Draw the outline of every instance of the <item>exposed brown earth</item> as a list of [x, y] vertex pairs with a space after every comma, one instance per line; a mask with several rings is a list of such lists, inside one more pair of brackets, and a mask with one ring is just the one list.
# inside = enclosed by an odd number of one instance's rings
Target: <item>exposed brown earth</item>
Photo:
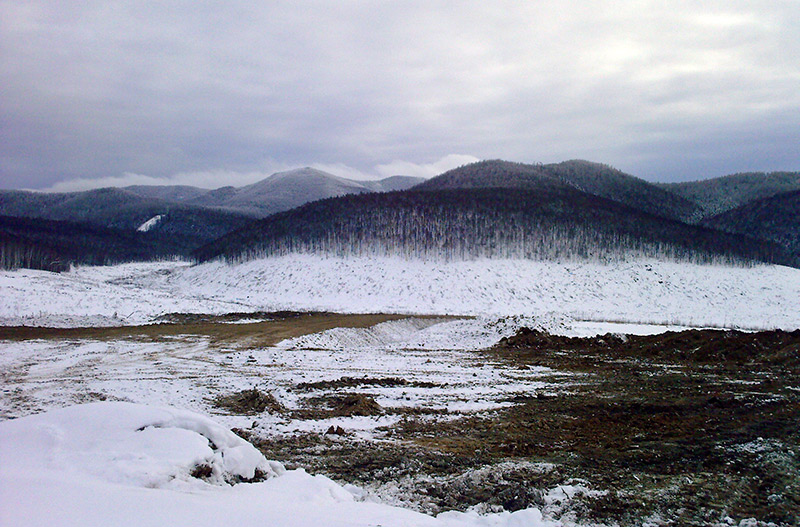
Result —
[[256, 388], [253, 388], [228, 395], [220, 396], [214, 401], [215, 405], [233, 414], [242, 415], [255, 415], [265, 411], [276, 412], [282, 412], [286, 410], [283, 407], [275, 398], [272, 394], [266, 393], [261, 391]]
[[[508, 408], [447, 419], [410, 415], [384, 431], [387, 442], [357, 442], [345, 436], [301, 433], [292, 438], [267, 440], [251, 437], [269, 456], [385, 493], [396, 488], [398, 499], [428, 513], [477, 506], [514, 510], [530, 506], [540, 506], [550, 517], [605, 524], [641, 525], [646, 518], [657, 525], [724, 525], [753, 517], [758, 525], [800, 526], [800, 331], [747, 333], [716, 330], [696, 330], [650, 336], [604, 336], [593, 338], [566, 338], [524, 329], [482, 354], [515, 370], [543, 365], [561, 373], [553, 378], [562, 386], [535, 393], [517, 393]], [[575, 491], [562, 499], [546, 494], [561, 484], [600, 492]]]
[[[151, 340], [168, 339], [181, 335], [190, 335], [210, 338], [212, 342], [218, 345], [234, 344], [238, 347], [264, 347], [271, 346], [283, 340], [339, 327], [369, 327], [382, 322], [406, 318], [405, 315], [369, 314], [343, 314], [320, 312], [282, 312], [239, 313], [223, 315], [179, 314], [164, 315], [162, 323], [136, 326], [71, 328], [15, 327], [0, 326], [0, 340], [59, 339], [118, 339], [122, 338]], [[263, 319], [259, 322], [233, 323], [232, 322]]]
[[[347, 428], [334, 427], [330, 433], [301, 431], [271, 438], [258, 428], [237, 431], [260, 447], [267, 457], [369, 489], [384, 497], [430, 513], [477, 506], [485, 510], [514, 510], [536, 505], [550, 518], [593, 524], [620, 525], [728, 525], [753, 517], [756, 525], [800, 526], [800, 335], [800, 331], [747, 333], [717, 330], [695, 330], [648, 336], [605, 335], [593, 338], [570, 338], [525, 329], [475, 356], [480, 362], [509, 373], [534, 372], [541, 366], [550, 368], [547, 388], [510, 395], [507, 408], [448, 415], [444, 409], [383, 407], [374, 400], [380, 388], [402, 387], [438, 390], [445, 386], [392, 376], [349, 377], [290, 385], [307, 405], [292, 410], [280, 406], [270, 394], [255, 389], [227, 394], [214, 402], [227, 413], [246, 415], [272, 412], [292, 420], [314, 420], [342, 416], [400, 416], [399, 423], [380, 430], [376, 441], [363, 440]], [[59, 329], [37, 328], [0, 328], [0, 339], [134, 339], [171, 341], [177, 337], [208, 337], [216, 351], [268, 346], [284, 339], [338, 327], [365, 327], [404, 316], [313, 313], [245, 313], [222, 318], [199, 315], [174, 316], [170, 323], [136, 327]], [[229, 324], [260, 318], [268, 321]]]

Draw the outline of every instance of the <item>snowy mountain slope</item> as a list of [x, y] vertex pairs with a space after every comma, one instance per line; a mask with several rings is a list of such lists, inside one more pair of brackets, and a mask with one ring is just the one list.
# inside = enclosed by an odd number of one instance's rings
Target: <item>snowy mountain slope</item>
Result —
[[264, 217], [279, 211], [291, 209], [309, 201], [359, 192], [369, 192], [369, 189], [357, 182], [338, 177], [322, 171], [310, 168], [304, 168], [274, 174], [259, 182], [236, 189], [222, 201], [211, 201], [209, 194], [192, 201], [192, 203], [224, 208], [246, 213], [256, 217]]
[[420, 182], [420, 178], [403, 177], [399, 176], [376, 181], [357, 181], [341, 177], [316, 169], [307, 167], [299, 169], [276, 173], [261, 181], [240, 188], [228, 187], [209, 192], [187, 201], [192, 204], [229, 210], [261, 218], [277, 212], [288, 210], [308, 202], [348, 194], [406, 189]]
[[755, 328], [800, 328], [800, 313], [796, 308], [800, 292], [800, 269], [760, 264], [751, 268], [635, 260], [611, 264], [537, 262], [522, 260], [429, 261], [392, 258], [330, 258], [297, 254], [231, 265], [215, 262], [192, 266], [185, 263], [171, 262], [105, 267], [86, 267], [62, 274], [22, 270], [0, 272], [0, 320], [4, 324], [142, 324], [166, 312], [210, 313], [282, 310], [321, 310], [356, 313], [390, 313], [470, 315], [559, 314], [570, 318], [644, 323]]
[[150, 185], [135, 185], [133, 186], [123, 187], [123, 190], [136, 194], [143, 197], [157, 199], [172, 202], [185, 202], [199, 197], [209, 192], [209, 189], [183, 185], [168, 185], [164, 186]]
[[386, 258], [327, 258], [308, 255], [291, 255], [231, 265], [215, 262], [186, 268], [165, 278], [170, 291], [189, 292], [223, 301], [248, 303], [271, 308], [304, 308], [333, 311], [456, 314], [536, 314], [556, 312], [580, 319], [606, 319], [642, 322], [753, 327], [800, 327], [800, 314], [795, 307], [800, 294], [800, 270], [781, 266], [725, 267], [650, 261], [634, 261], [615, 264], [561, 263], [518, 260], [484, 260], [453, 262], [440, 262]]
[[410, 188], [425, 181], [425, 178], [409, 176], [403, 176], [397, 175], [378, 180], [361, 181], [360, 183], [377, 192], [385, 192], [405, 190]]

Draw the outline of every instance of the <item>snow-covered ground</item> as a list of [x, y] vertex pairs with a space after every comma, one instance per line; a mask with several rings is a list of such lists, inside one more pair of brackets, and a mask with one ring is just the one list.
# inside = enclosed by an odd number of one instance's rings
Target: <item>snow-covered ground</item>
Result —
[[[255, 448], [207, 418], [190, 412], [117, 402], [103, 402], [67, 408], [0, 423], [0, 524], [4, 526], [153, 526], [194, 527], [227, 525], [334, 526], [529, 526], [546, 525], [537, 509], [483, 516], [466, 513], [445, 513], [436, 518], [396, 507], [359, 500], [359, 490], [345, 488], [322, 476], [311, 476], [300, 469], [287, 472], [279, 464], [267, 461]], [[229, 486], [224, 478], [253, 477], [257, 469], [267, 477], [266, 481]], [[190, 476], [195, 467], [203, 465], [212, 468], [208, 481]]]
[[[228, 344], [223, 349], [209, 337], [197, 335], [152, 338], [0, 340], [0, 525], [247, 525], [549, 525], [535, 509], [492, 515], [448, 513], [435, 518], [374, 502], [374, 495], [299, 471], [284, 471], [228, 432], [229, 427], [249, 428], [259, 436], [280, 436], [341, 426], [359, 440], [383, 440], [381, 430], [399, 420], [398, 413], [363, 417], [302, 418], [292, 412], [323, 391], [313, 384], [342, 378], [403, 379], [409, 384], [375, 384], [366, 389], [383, 408], [411, 407], [445, 411], [432, 419], [502, 407], [517, 393], [549, 392], [558, 373], [544, 368], [516, 369], [473, 353], [526, 325], [572, 336], [612, 332], [649, 333], [683, 325], [712, 325], [751, 328], [800, 328], [800, 270], [776, 266], [741, 268], [650, 262], [611, 265], [514, 261], [428, 262], [387, 259], [347, 259], [293, 256], [229, 265], [212, 263], [196, 266], [175, 262], [80, 268], [61, 274], [25, 270], [0, 272], [0, 323], [61, 326], [142, 324], [169, 312], [208, 313], [271, 311], [279, 309], [474, 315], [471, 319], [411, 318], [387, 322], [368, 328], [340, 328], [287, 340], [270, 347]], [[252, 416], [228, 415], [214, 403], [215, 398], [253, 387], [271, 394], [290, 412]], [[270, 478], [260, 483], [227, 484], [237, 476], [247, 478], [256, 467]], [[189, 474], [198, 464], [211, 466], [211, 478], [199, 479]], [[562, 387], [583, 381], [577, 376], [560, 378]], [[333, 387], [326, 394], [347, 392]]]
[[[302, 420], [268, 412], [253, 416], [228, 415], [214, 404], [215, 397], [255, 386], [274, 395], [286, 408], [301, 408], [305, 398], [321, 394], [321, 390], [298, 389], [298, 384], [352, 377], [381, 379], [403, 377], [409, 385], [369, 387], [369, 391], [383, 407], [440, 408], [456, 414], [503, 406], [514, 393], [548, 389], [547, 377], [557, 374], [544, 368], [520, 370], [485, 362], [470, 351], [493, 343], [524, 325], [557, 330], [564, 322], [556, 316], [539, 319], [508, 317], [501, 319], [401, 319], [366, 328], [339, 328], [284, 341], [271, 348], [218, 348], [205, 337], [180, 336], [168, 341], [144, 342], [140, 338], [111, 339], [0, 341], [0, 370], [4, 386], [0, 396], [0, 417], [16, 417], [0, 424], [0, 525], [164, 525], [217, 525], [223, 520], [242, 525], [401, 525], [462, 526], [548, 525], [537, 509], [490, 515], [447, 513], [435, 518], [380, 503], [375, 495], [297, 470], [286, 472], [257, 455], [224, 427], [247, 427], [262, 435], [290, 435], [300, 431], [324, 432], [329, 426], [341, 426], [362, 440], [376, 437], [378, 427], [391, 425], [401, 418], [398, 414]], [[234, 476], [251, 477], [255, 468], [273, 477], [261, 483], [224, 484]], [[209, 482], [188, 475], [199, 464], [214, 468]], [[105, 402], [73, 405], [101, 398]], [[217, 423], [191, 411], [213, 416]]]
[[115, 266], [78, 268], [70, 272], [60, 273], [23, 269], [12, 271], [0, 271], [0, 325], [19, 325], [56, 327], [133, 325], [147, 323], [162, 314], [174, 312], [193, 313], [218, 313], [247, 311], [249, 307], [210, 300], [188, 294], [177, 294], [139, 285], [138, 280], [145, 275], [150, 280], [183, 269], [188, 265], [182, 262], [131, 263]]
[[229, 302], [239, 302], [274, 308], [305, 308], [331, 311], [454, 314], [536, 314], [555, 312], [582, 319], [706, 326], [710, 325], [752, 327], [800, 327], [800, 313], [796, 308], [800, 293], [800, 269], [767, 265], [750, 268], [694, 265], [670, 262], [643, 261], [605, 265], [593, 263], [561, 263], [514, 260], [489, 260], [438, 262], [384, 258], [328, 258], [306, 255], [248, 261], [231, 267], [223, 263], [210, 263], [185, 269], [166, 278], [159, 286]]
[[751, 268], [697, 265], [671, 262], [637, 261], [610, 264], [537, 262], [514, 260], [481, 260], [462, 262], [434, 262], [385, 258], [331, 258], [307, 255], [291, 255], [231, 265], [215, 262], [194, 266], [178, 262], [79, 268], [63, 275], [27, 270], [0, 272], [0, 324], [53, 325], [142, 324], [168, 312], [218, 313], [238, 311], [306, 310], [473, 315], [494, 315], [559, 313], [572, 319], [652, 324], [792, 329], [800, 327], [800, 270], [781, 266], [759, 265]]
[[[208, 337], [182, 336], [164, 341], [143, 341], [139, 338], [121, 339], [46, 339], [17, 342], [0, 341], [0, 370], [4, 386], [0, 396], [0, 418], [17, 417], [99, 398], [185, 408], [206, 414], [223, 413], [213, 402], [216, 397], [255, 387], [274, 395], [287, 409], [301, 409], [305, 398], [316, 394], [312, 391], [295, 390], [296, 384], [335, 380], [343, 377], [380, 379], [403, 378], [410, 385], [369, 387], [377, 403], [385, 407], [413, 407], [465, 412], [504, 406], [513, 393], [546, 389], [544, 377], [553, 374], [545, 369], [514, 370], [489, 363], [471, 351], [490, 346], [522, 325], [554, 330], [562, 326], [560, 321], [551, 318], [535, 319], [511, 317], [502, 319], [409, 319], [385, 322], [369, 328], [338, 328], [281, 342], [274, 347], [254, 348], [247, 346], [219, 349]], [[270, 435], [301, 430], [325, 431], [331, 425], [341, 426], [369, 438], [376, 427], [390, 425], [401, 418], [397, 415], [374, 417], [340, 417], [319, 421], [299, 421], [268, 413], [255, 417], [219, 415], [222, 424], [247, 428], [255, 421], [260, 432]]]

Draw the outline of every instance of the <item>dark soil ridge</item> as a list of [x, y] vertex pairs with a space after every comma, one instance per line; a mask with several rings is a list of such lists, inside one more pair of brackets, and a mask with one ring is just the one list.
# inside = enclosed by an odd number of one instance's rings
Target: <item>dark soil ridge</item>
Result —
[[405, 387], [432, 388], [440, 387], [440, 384], [430, 382], [414, 381], [396, 377], [349, 377], [345, 376], [338, 379], [326, 381], [306, 382], [302, 382], [295, 385], [295, 389], [307, 391], [365, 387], [367, 386], [376, 387], [396, 387], [401, 386]]
[[[381, 442], [357, 441], [343, 428], [344, 434], [307, 433], [285, 438], [252, 438], [268, 457], [306, 467], [309, 471], [400, 497], [406, 505], [433, 514], [452, 509], [464, 510], [472, 506], [515, 510], [535, 505], [550, 519], [589, 524], [640, 526], [656, 516], [665, 525], [721, 526], [756, 520], [746, 525], [800, 527], [800, 368], [797, 361], [800, 332], [695, 330], [647, 336], [606, 335], [590, 338], [568, 338], [526, 329], [480, 353], [489, 361], [518, 375], [528, 370], [539, 376], [540, 365], [553, 371], [543, 388], [509, 395], [510, 407], [440, 419], [435, 415], [404, 415], [399, 422], [381, 429]], [[311, 398], [321, 419], [337, 412], [345, 394], [337, 393]], [[551, 489], [576, 482], [599, 493], [580, 493], [556, 502], [546, 496]], [[361, 387], [360, 380], [338, 379], [329, 385], [308, 387], [332, 390]]]
[[258, 390], [257, 388], [253, 388], [227, 395], [223, 395], [218, 397], [214, 400], [214, 404], [232, 414], [241, 415], [254, 415], [269, 411], [272, 413], [281, 413], [285, 412], [285, 408], [272, 394]]
[[738, 365], [758, 363], [765, 365], [786, 367], [796, 369], [800, 364], [800, 330], [789, 332], [781, 330], [746, 332], [732, 330], [696, 329], [677, 332], [670, 331], [655, 335], [627, 335], [609, 334], [587, 338], [558, 336], [527, 327], [520, 329], [514, 336], [502, 338], [495, 348], [501, 350], [523, 350], [527, 353], [568, 351], [581, 354], [610, 353], [622, 357], [651, 359], [702, 364], [714, 363], [719, 364], [732, 363]]

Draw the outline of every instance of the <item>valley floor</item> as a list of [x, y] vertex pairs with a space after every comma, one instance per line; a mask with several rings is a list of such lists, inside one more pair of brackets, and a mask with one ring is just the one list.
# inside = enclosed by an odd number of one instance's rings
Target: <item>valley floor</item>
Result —
[[[41, 495], [71, 508], [59, 524], [85, 524], [88, 504], [122, 499], [141, 509], [164, 508], [138, 517], [105, 508], [120, 523], [159, 524], [172, 514], [174, 525], [215, 525], [228, 513], [241, 525], [268, 523], [288, 525], [599, 525], [796, 525], [800, 494], [800, 378], [798, 333], [764, 333], [694, 332], [685, 342], [664, 331], [687, 329], [675, 323], [700, 320], [717, 325], [800, 327], [790, 300], [800, 298], [798, 270], [777, 267], [693, 269], [643, 261], [615, 270], [594, 266], [558, 266], [546, 272], [562, 282], [544, 285], [542, 269], [503, 262], [494, 270], [502, 284], [459, 283], [456, 276], [491, 272], [486, 263], [418, 271], [425, 281], [374, 279], [359, 289], [352, 284], [365, 279], [366, 264], [299, 258], [293, 265], [300, 278], [288, 279], [288, 261], [261, 262], [270, 271], [241, 282], [255, 270], [235, 266], [224, 271], [173, 263], [78, 269], [63, 276], [24, 271], [1, 274], [3, 320], [30, 325], [0, 328], [0, 486], [0, 524], [45, 524], [49, 517], [24, 495]], [[290, 471], [262, 482], [221, 487], [215, 472], [169, 454], [153, 461], [139, 434], [160, 413], [152, 408], [179, 408], [211, 417], [224, 429], [231, 428]], [[200, 418], [181, 414], [173, 441], [188, 441], [199, 454], [210, 445], [225, 458], [223, 434]], [[108, 417], [103, 426], [136, 426], [120, 433], [134, 450], [111, 455], [92, 434], [106, 433], [89, 412], [135, 418]], [[275, 311], [267, 308], [332, 307], [350, 300], [350, 313], [372, 297], [371, 315]], [[585, 340], [571, 340], [533, 334], [526, 341], [512, 338], [521, 326]], [[731, 352], [709, 363], [691, 353], [704, 346]], [[81, 403], [77, 414], [70, 418], [47, 412]], [[650, 340], [593, 336], [607, 333], [654, 335]], [[144, 459], [168, 478], [140, 474]], [[36, 325], [86, 325], [95, 320], [107, 327], [41, 328]], [[556, 305], [534, 296], [544, 291], [561, 295]], [[82, 433], [66, 422], [79, 416], [87, 424]], [[402, 315], [376, 313], [391, 302]], [[527, 311], [509, 300], [515, 294], [528, 301]], [[318, 287], [302, 307], [297, 294]], [[35, 438], [27, 448], [15, 442], [22, 435]], [[378, 262], [371, 269], [380, 276], [390, 264]], [[163, 324], [126, 327], [128, 320]], [[30, 463], [46, 465], [47, 470], [25, 471]], [[595, 322], [576, 320], [578, 314], [594, 314]], [[566, 275], [587, 287], [570, 286]], [[168, 444], [154, 436], [147, 445]], [[64, 456], [73, 447], [84, 454]], [[57, 293], [48, 304], [47, 290]]]
[[571, 319], [654, 324], [757, 329], [800, 328], [800, 311], [796, 307], [800, 292], [800, 269], [770, 265], [744, 267], [633, 260], [605, 264], [578, 262], [542, 262], [518, 260], [427, 261], [390, 258], [331, 258], [308, 255], [291, 255], [231, 265], [215, 262], [193, 266], [183, 262], [164, 262], [101, 267], [82, 267], [60, 274], [26, 270], [0, 271], [0, 325], [57, 326], [61, 327], [135, 325], [153, 322], [170, 313], [222, 313], [287, 310], [350, 313], [382, 313], [497, 316], [557, 314]]

